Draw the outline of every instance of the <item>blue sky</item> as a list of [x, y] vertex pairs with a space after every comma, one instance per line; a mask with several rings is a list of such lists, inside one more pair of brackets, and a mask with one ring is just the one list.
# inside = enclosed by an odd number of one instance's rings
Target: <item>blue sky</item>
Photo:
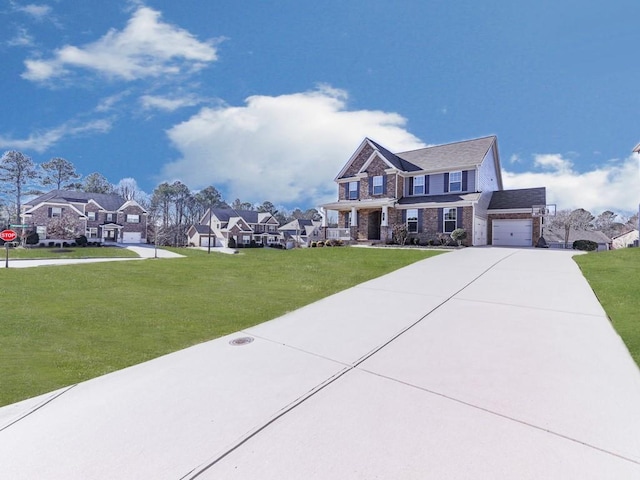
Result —
[[125, 178], [134, 178], [140, 189], [150, 193], [162, 181], [180, 180], [195, 190], [214, 184], [228, 201], [270, 202], [288, 208], [308, 208], [337, 198], [334, 177], [366, 135], [393, 151], [397, 151], [497, 134], [506, 188], [547, 186], [548, 200], [562, 208], [584, 207], [596, 214], [606, 209], [628, 214], [637, 211], [640, 188], [638, 156], [630, 152], [640, 140], [640, 64], [637, 59], [640, 42], [640, 4], [637, 0], [516, 2], [504, 0], [417, 1], [183, 0], [52, 0], [36, 2], [5, 0], [0, 7], [0, 50], [3, 60], [0, 150], [20, 150], [41, 164], [53, 157], [65, 157], [84, 175], [99, 171], [115, 184]]

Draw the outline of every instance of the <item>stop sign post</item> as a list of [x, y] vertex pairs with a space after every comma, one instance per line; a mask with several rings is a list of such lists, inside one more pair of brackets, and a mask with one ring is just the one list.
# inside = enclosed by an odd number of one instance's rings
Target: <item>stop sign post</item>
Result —
[[6, 254], [5, 268], [8, 268], [9, 248], [8, 242], [10, 242], [14, 241], [17, 237], [17, 233], [15, 231], [8, 229], [6, 229], [0, 232], [0, 239], [4, 241], [5, 242]]

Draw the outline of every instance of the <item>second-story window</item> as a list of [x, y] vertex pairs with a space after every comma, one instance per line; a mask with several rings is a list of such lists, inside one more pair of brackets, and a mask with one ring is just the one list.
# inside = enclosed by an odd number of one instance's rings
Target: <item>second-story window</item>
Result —
[[113, 222], [114, 220], [114, 214], [112, 213], [107, 213], [106, 216], [106, 221], [109, 222]]
[[355, 181], [353, 182], [349, 182], [348, 193], [348, 198], [349, 200], [353, 200], [358, 199], [359, 182]]
[[449, 177], [449, 191], [452, 192], [462, 191], [462, 173], [461, 171], [458, 171], [454, 172], [450, 172]]
[[381, 195], [384, 193], [383, 182], [383, 176], [374, 176], [373, 179], [373, 192], [372, 190], [373, 195]]
[[140, 221], [140, 215], [134, 214], [127, 214], [126, 219], [127, 223], [139, 223]]
[[87, 212], [87, 216], [88, 220], [93, 221], [97, 220], [96, 219], [96, 212]]
[[425, 193], [425, 178], [422, 174], [421, 176], [417, 176], [413, 178], [413, 195], [424, 195]]

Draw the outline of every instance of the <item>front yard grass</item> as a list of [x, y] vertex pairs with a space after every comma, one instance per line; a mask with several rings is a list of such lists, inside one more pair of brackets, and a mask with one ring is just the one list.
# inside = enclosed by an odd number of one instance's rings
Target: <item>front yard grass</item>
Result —
[[[62, 259], [85, 258], [134, 258], [139, 256], [136, 253], [126, 248], [117, 246], [87, 247], [66, 247], [62, 248], [52, 247], [38, 247], [25, 248], [21, 247], [9, 248], [9, 261], [23, 259]], [[7, 251], [4, 246], [0, 246], [0, 259], [5, 260]]]
[[640, 248], [628, 248], [618, 250], [581, 255], [574, 257], [585, 276], [611, 320], [614, 327], [622, 338], [636, 363], [640, 366]]
[[367, 280], [387, 273], [440, 252], [421, 250], [326, 248], [286, 250], [247, 249], [234, 256], [195, 250], [176, 249], [184, 258], [39, 267], [22, 269], [2, 269], [0, 275], [3, 285], [3, 305], [0, 320], [0, 405], [4, 405], [132, 365], [275, 318], [287, 312]]

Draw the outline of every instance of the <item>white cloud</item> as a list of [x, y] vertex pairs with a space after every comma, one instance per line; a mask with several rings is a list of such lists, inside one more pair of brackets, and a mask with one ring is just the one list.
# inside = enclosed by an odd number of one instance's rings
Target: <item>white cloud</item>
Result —
[[212, 184], [222, 191], [226, 200], [232, 201], [236, 198], [254, 203], [265, 201], [292, 206], [315, 206], [320, 202], [336, 200], [337, 188], [333, 180], [366, 135], [392, 150], [404, 151], [425, 146], [422, 142], [405, 129], [406, 119], [395, 113], [366, 110], [349, 111], [346, 106], [347, 94], [343, 91], [324, 86], [312, 91], [278, 96], [254, 96], [247, 98], [245, 106], [204, 107], [188, 120], [168, 130], [168, 136], [181, 155], [180, 159], [164, 166], [161, 180], [179, 179], [194, 190]]
[[13, 47], [26, 47], [33, 46], [34, 42], [33, 38], [26, 29], [22, 27], [18, 27], [18, 30], [15, 36], [11, 39], [7, 41], [7, 45]]
[[23, 139], [15, 139], [3, 136], [0, 136], [0, 149], [32, 150], [40, 153], [44, 152], [64, 138], [94, 133], [104, 133], [110, 130], [111, 126], [111, 122], [107, 120], [95, 120], [78, 125], [70, 122], [43, 132], [34, 133]]
[[37, 21], [41, 21], [51, 16], [52, 10], [50, 6], [46, 5], [30, 4], [23, 6], [18, 5], [14, 1], [12, 3], [14, 10], [24, 13], [32, 17]]
[[123, 31], [112, 29], [97, 41], [83, 46], [66, 45], [55, 51], [51, 59], [31, 59], [25, 61], [26, 71], [21, 75], [26, 79], [40, 82], [70, 74], [73, 68], [88, 69], [107, 77], [130, 81], [142, 78], [181, 74], [198, 70], [217, 59], [217, 52], [213, 41], [200, 42], [190, 33], [180, 27], [161, 22], [161, 13], [145, 6], [141, 6], [134, 12]]
[[606, 210], [622, 213], [632, 213], [637, 211], [640, 191], [640, 172], [638, 155], [633, 155], [623, 160], [609, 162], [586, 172], [577, 172], [571, 161], [558, 154], [547, 154], [534, 156], [534, 165], [537, 171], [518, 173], [503, 171], [504, 187], [510, 189], [546, 186], [548, 204], [556, 204], [558, 209], [568, 209], [583, 208], [596, 215]]
[[159, 110], [172, 112], [181, 108], [198, 105], [203, 101], [194, 95], [188, 95], [180, 97], [166, 97], [150, 95], [144, 95], [140, 98], [140, 102], [144, 110]]

